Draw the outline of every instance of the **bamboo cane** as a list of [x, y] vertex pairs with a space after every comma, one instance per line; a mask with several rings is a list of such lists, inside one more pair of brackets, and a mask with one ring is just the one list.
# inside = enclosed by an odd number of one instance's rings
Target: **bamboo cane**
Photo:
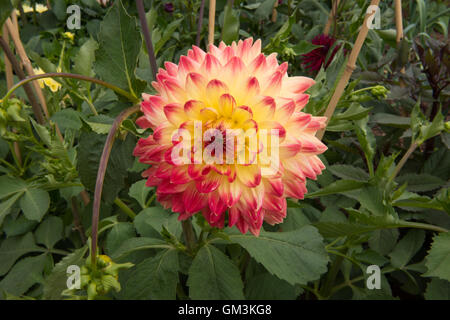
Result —
[[332, 4], [332, 8], [329, 15], [327, 22], [324, 28], [323, 33], [324, 35], [328, 35], [332, 24], [335, 18], [339, 4], [340, 0], [334, 0]]
[[[9, 44], [5, 41], [3, 36], [0, 36], [0, 45], [5, 53], [11, 64], [15, 72], [19, 79], [24, 80], [26, 76], [21, 67], [15, 56], [9, 47]], [[44, 119], [41, 109], [32, 89], [32, 87], [27, 83], [23, 86], [25, 92], [32, 107], [32, 109], [38, 123], [43, 125]]]
[[[13, 69], [11, 63], [7, 57], [6, 53], [4, 53], [5, 74], [6, 76], [7, 90], [9, 90], [14, 84], [13, 73]], [[19, 145], [17, 141], [13, 142], [14, 151], [16, 155], [16, 157], [20, 166], [22, 166], [22, 160], [21, 153]], [[2, 33], [6, 43], [9, 43], [9, 37], [8, 32], [6, 26], [3, 26], [3, 31]], [[13, 127], [13, 131], [16, 132], [16, 131]]]
[[[32, 66], [31, 62], [28, 57], [24, 48], [23, 44], [21, 40], [18, 26], [18, 22], [16, 14], [14, 10], [10, 19], [9, 17], [5, 23], [4, 27], [8, 32], [4, 32], [5, 36], [9, 32], [14, 43], [16, 50], [19, 55], [24, 66], [29, 77], [35, 75]], [[46, 102], [42, 89], [39, 85], [35, 80], [32, 84], [34, 88], [47, 121], [50, 117]], [[82, 198], [84, 204], [87, 205], [90, 201], [89, 196], [84, 189], [80, 194]], [[60, 130], [57, 124], [55, 124], [56, 133], [60, 141], [63, 143], [64, 139]], [[19, 152], [18, 146], [15, 145], [15, 149]]]
[[271, 20], [274, 24], [277, 20], [277, 14], [278, 0], [275, 0], [275, 1], [272, 12], [272, 16]]
[[396, 41], [398, 45], [403, 38], [403, 31], [402, 12], [402, 5], [401, 0], [395, 0], [395, 15], [396, 29], [397, 33], [396, 36]]
[[[8, 90], [12, 87], [14, 83], [13, 76], [13, 71], [12, 66], [6, 55], [6, 53], [4, 53], [4, 59], [5, 69], [7, 88]], [[9, 43], [9, 37], [6, 26], [3, 26], [3, 36], [5, 40], [6, 43]]]
[[[397, 48], [399, 48], [404, 36], [403, 31], [402, 10], [402, 5], [401, 0], [395, 0], [395, 12], [396, 32], [396, 38]], [[400, 79], [400, 83], [399, 83], [401, 87], [405, 87], [405, 83], [404, 83], [403, 79]], [[404, 67], [399, 71], [403, 74], [405, 73], [405, 69]]]
[[210, 44], [214, 44], [214, 37], [215, 21], [216, 1], [217, 0], [210, 0], [209, 9], [209, 19], [208, 24], [209, 24], [208, 43]]
[[[339, 100], [343, 93], [356, 66], [356, 61], [369, 29], [369, 22], [371, 22], [372, 16], [376, 13], [374, 12], [370, 13], [366, 13], [365, 18], [354, 45], [349, 57], [344, 73], [339, 81], [331, 99], [324, 114], [325, 117], [327, 117], [327, 125], [333, 114]], [[316, 135], [318, 139], [322, 139], [326, 128], [322, 128], [324, 129], [319, 130]], [[378, 6], [380, 0], [371, 0], [371, 6], [373, 5]]]
[[[15, 26], [10, 18], [8, 18], [5, 23], [5, 25], [8, 30], [9, 34], [10, 34], [17, 52], [21, 60], [27, 74], [29, 76], [35, 75], [31, 62], [28, 57], [22, 43], [17, 25]], [[33, 82], [32, 84], [40, 103], [45, 116], [48, 120], [49, 114], [45, 98], [41, 88], [37, 82]]]

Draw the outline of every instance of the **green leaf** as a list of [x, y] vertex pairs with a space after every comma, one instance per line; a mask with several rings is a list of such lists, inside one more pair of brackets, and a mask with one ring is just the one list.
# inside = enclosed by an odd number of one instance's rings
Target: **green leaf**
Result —
[[363, 251], [362, 252], [355, 255], [355, 258], [360, 261], [371, 265], [375, 264], [381, 267], [387, 263], [389, 262], [389, 260], [385, 258], [385, 257], [374, 251], [369, 249], [367, 249]]
[[417, 4], [417, 8], [419, 13], [419, 21], [420, 31], [421, 33], [425, 33], [426, 31], [426, 6], [424, 0], [416, 0]]
[[308, 53], [313, 50], [322, 47], [319, 45], [315, 45], [313, 44], [309, 41], [304, 40], [300, 40], [296, 45], [292, 47], [296, 55], [302, 55]]
[[[91, 77], [95, 75], [93, 71], [93, 64], [95, 60], [95, 52], [99, 46], [97, 42], [94, 39], [90, 38], [81, 46], [77, 54], [74, 58], [74, 65], [73, 69], [75, 73]], [[83, 82], [88, 89], [91, 84], [90, 82]]]
[[6, 20], [7, 20], [14, 8], [12, 5], [10, 0], [3, 0], [5, 1], [0, 1], [0, 28], [1, 28]]
[[178, 269], [179, 271], [178, 255], [177, 251], [173, 249], [169, 249], [159, 253], [154, 257], [149, 258], [138, 264], [124, 285], [119, 295], [121, 299], [146, 300], [152, 299], [155, 300], [167, 300], [176, 298], [176, 288], [178, 281]]
[[396, 180], [400, 185], [407, 183], [406, 190], [414, 192], [421, 192], [430, 191], [439, 188], [445, 184], [445, 181], [435, 176], [428, 174], [418, 174], [413, 173], [409, 174], [406, 174], [398, 177]]
[[239, 33], [239, 15], [237, 10], [233, 10], [229, 4], [225, 7], [224, 15], [224, 19], [222, 29], [222, 40], [227, 44], [231, 44], [233, 40], [234, 41], [238, 39]]
[[48, 262], [48, 256], [45, 254], [33, 257], [28, 257], [20, 260], [9, 272], [0, 282], [0, 295], [2, 291], [10, 294], [18, 296], [24, 294], [29, 289], [36, 283], [43, 282], [43, 276], [42, 274], [45, 266]]
[[164, 227], [173, 235], [178, 238], [179, 238], [182, 232], [181, 222], [178, 219], [178, 215], [167, 211], [160, 207], [151, 207], [143, 210], [140, 214], [147, 216], [144, 220], [140, 220], [152, 227], [160, 233], [162, 232]]
[[48, 249], [52, 249], [57, 242], [62, 239], [63, 235], [63, 222], [61, 218], [54, 216], [49, 216], [40, 224], [35, 233], [36, 242], [45, 245]]
[[40, 251], [41, 248], [36, 245], [34, 239], [33, 234], [30, 232], [25, 235], [18, 237], [11, 237], [4, 240], [3, 241], [0, 247], [0, 276], [5, 274], [8, 271], [18, 258], [27, 253], [31, 252]]
[[368, 181], [369, 177], [368, 173], [363, 170], [363, 169], [349, 165], [343, 165], [335, 164], [337, 165], [332, 165], [327, 167], [328, 170], [336, 176], [342, 179], [346, 179], [360, 181], [364, 182]]
[[385, 30], [374, 30], [380, 37], [382, 39], [388, 44], [392, 47], [395, 48], [396, 46], [396, 35], [397, 31], [394, 29], [387, 29]]
[[62, 131], [64, 133], [66, 129], [78, 130], [82, 128], [82, 123], [80, 119], [80, 114], [76, 111], [72, 109], [68, 108], [60, 110], [52, 115], [51, 120], [57, 123], [58, 126]]
[[367, 116], [370, 110], [369, 108], [365, 108], [359, 103], [354, 102], [350, 104], [350, 106], [344, 111], [345, 112], [339, 113], [333, 116], [334, 120], [358, 120], [363, 118]]
[[426, 258], [426, 265], [428, 269], [427, 273], [423, 276], [434, 276], [444, 280], [450, 281], [450, 231], [445, 233], [441, 233], [437, 235], [433, 238], [433, 243], [428, 255]]
[[169, 40], [179, 26], [183, 21], [183, 19], [178, 19], [168, 24], [164, 29], [163, 35], [162, 35], [161, 39], [158, 40], [155, 46], [155, 55], [157, 55], [159, 51], [163, 48], [164, 44]]
[[425, 239], [425, 232], [422, 230], [410, 230], [396, 245], [393, 250], [389, 255], [391, 259], [391, 263], [393, 267], [399, 268], [403, 268], [414, 256], [422, 246]]
[[342, 193], [347, 191], [354, 190], [362, 188], [365, 184], [366, 183], [361, 181], [347, 180], [339, 180], [335, 182], [334, 182], [327, 186], [314, 192], [305, 195], [305, 198], [311, 198], [315, 197], [328, 195], [333, 194]]
[[297, 230], [288, 232], [263, 232], [257, 237], [251, 235], [233, 234], [229, 236], [231, 241], [239, 244], [246, 249], [253, 258], [260, 263], [271, 273], [293, 285], [298, 284], [306, 284], [307, 282], [319, 279], [320, 275], [327, 271], [327, 264], [329, 259], [324, 247], [323, 239], [316, 228], [312, 226], [305, 226]]
[[326, 221], [328, 222], [318, 222], [313, 225], [319, 230], [319, 231], [322, 236], [326, 238], [334, 238], [346, 236], [356, 235], [373, 231], [377, 227], [353, 223]]
[[84, 265], [84, 257], [88, 249], [87, 245], [84, 246], [74, 251], [74, 252], [66, 256], [60, 261], [56, 264], [51, 273], [46, 279], [44, 284], [43, 295], [43, 299], [54, 300], [58, 300], [62, 299], [62, 292], [67, 289], [67, 268], [71, 265], [76, 265], [80, 267]]
[[264, 0], [258, 8], [256, 9], [255, 14], [256, 18], [259, 20], [267, 19], [268, 17], [271, 13], [276, 0]]
[[149, 191], [150, 192], [151, 188], [147, 187], [146, 184], [146, 179], [138, 181], [131, 186], [129, 190], [129, 196], [137, 200], [140, 205], [142, 208], [146, 208], [146, 202]]
[[3, 221], [6, 216], [10, 213], [10, 209], [18, 199], [22, 196], [24, 192], [22, 191], [15, 194], [11, 197], [8, 199], [0, 203], [0, 227], [3, 223]]
[[427, 208], [444, 211], [444, 209], [440, 203], [438, 202], [436, 198], [432, 199], [426, 196], [421, 196], [417, 194], [406, 191], [398, 198], [391, 204], [397, 207], [408, 208], [408, 207], [413, 208]]
[[195, 257], [189, 270], [189, 277], [187, 283], [189, 287], [189, 295], [191, 299], [202, 300], [240, 300], [244, 299], [243, 289], [243, 285], [239, 270], [235, 264], [222, 252], [210, 244], [205, 244], [198, 252]]
[[376, 141], [372, 131], [367, 124], [369, 118], [365, 118], [360, 120], [355, 121], [355, 130], [358, 140], [365, 155], [369, 163], [372, 163], [376, 148]]
[[383, 196], [382, 192], [378, 187], [372, 186], [366, 186], [362, 188], [358, 195], [358, 200], [361, 204], [361, 206], [365, 208], [375, 215], [380, 216], [390, 213], [385, 207], [383, 203]]
[[246, 298], [250, 300], [295, 300], [302, 291], [291, 285], [285, 281], [278, 278], [266, 272], [252, 277], [247, 281], [246, 287]]
[[95, 59], [94, 68], [97, 75], [102, 79], [132, 93], [137, 96], [145, 86], [145, 83], [135, 78], [135, 71], [137, 64], [138, 57], [142, 44], [142, 39], [134, 17], [130, 17], [124, 8], [121, 1], [115, 1], [113, 6], [107, 13], [100, 25], [100, 30], [98, 35], [99, 43], [99, 47], [95, 54]]
[[434, 278], [428, 284], [424, 296], [426, 300], [450, 300], [450, 282], [445, 280]]
[[95, 133], [100, 134], [108, 134], [111, 129], [112, 125], [113, 124], [94, 122], [90, 121], [86, 121], [86, 122]]
[[0, 199], [2, 199], [10, 196], [16, 193], [26, 190], [27, 186], [26, 182], [20, 179], [3, 175], [4, 176], [0, 176]]
[[51, 146], [51, 137], [47, 127], [44, 126], [37, 123], [36, 122], [36, 121], [31, 118], [31, 123], [32, 121], [33, 126], [37, 133], [39, 137], [45, 145], [50, 146]]
[[421, 133], [421, 136], [419, 140], [419, 143], [429, 139], [441, 133], [444, 129], [444, 117], [440, 109], [436, 115], [431, 123], [424, 125], [422, 125], [420, 129]]
[[125, 241], [136, 236], [133, 224], [128, 222], [119, 222], [112, 227], [109, 232], [106, 239], [106, 244], [105, 249], [107, 254], [111, 256]]
[[124, 241], [119, 248], [114, 251], [111, 256], [115, 260], [119, 260], [131, 253], [138, 250], [155, 249], [170, 248], [168, 244], [164, 241], [160, 239], [151, 238], [145, 237], [137, 237], [135, 238], [130, 238]]
[[394, 247], [397, 241], [399, 233], [397, 229], [381, 229], [379, 230], [375, 230], [369, 239], [369, 244], [370, 248], [383, 255], [388, 254]]
[[448, 165], [441, 165], [450, 163], [450, 149], [440, 148], [432, 153], [430, 157], [425, 161], [423, 169], [423, 173], [431, 174], [447, 181], [450, 177], [450, 170], [448, 169]]
[[19, 215], [15, 218], [9, 216], [6, 218], [2, 227], [7, 237], [11, 237], [25, 234], [26, 233], [33, 230], [38, 223], [38, 222], [31, 220], [25, 219], [27, 218], [23, 215]]
[[405, 128], [403, 129], [409, 128], [410, 124], [411, 121], [409, 117], [404, 117], [392, 114], [384, 113], [375, 113], [371, 119], [371, 120], [377, 123], [400, 128]]
[[24, 195], [20, 199], [19, 203], [22, 210], [27, 219], [33, 220], [40, 221], [47, 211], [49, 207], [50, 203], [50, 198], [48, 192], [44, 190], [40, 189], [27, 189]]
[[[132, 151], [135, 145], [135, 139], [129, 134], [125, 141], [118, 139], [114, 142], [105, 176], [102, 198], [108, 203], [112, 203], [120, 190], [125, 186], [125, 178], [128, 176], [127, 169], [131, 167], [134, 160], [132, 155]], [[106, 140], [106, 136], [90, 132], [81, 134], [78, 147], [78, 156], [77, 167], [81, 181], [86, 188], [91, 191], [95, 191], [95, 186], [99, 163], [104, 144]]]

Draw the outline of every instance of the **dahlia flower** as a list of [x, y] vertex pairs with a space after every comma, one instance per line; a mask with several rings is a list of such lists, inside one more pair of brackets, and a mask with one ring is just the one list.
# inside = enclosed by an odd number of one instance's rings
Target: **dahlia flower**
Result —
[[141, 174], [148, 179], [146, 185], [156, 187], [157, 200], [165, 207], [179, 214], [179, 220], [183, 220], [200, 211], [212, 227], [222, 228], [227, 220], [229, 226], [235, 225], [243, 233], [249, 231], [258, 236], [264, 220], [271, 225], [281, 223], [285, 217], [287, 208], [286, 197], [302, 199], [307, 191], [306, 178], [314, 179], [325, 167], [317, 155], [322, 153], [328, 148], [315, 137], [315, 132], [325, 126], [326, 117], [316, 117], [301, 111], [310, 97], [304, 93], [315, 82], [311, 78], [298, 76], [292, 77], [287, 76], [288, 63], [279, 64], [275, 53], [267, 56], [261, 53], [261, 41], [250, 38], [228, 46], [222, 43], [217, 47], [211, 44], [207, 53], [195, 46], [177, 64], [165, 62], [165, 69], [159, 69], [156, 82], [151, 83], [158, 93], [154, 95], [144, 94], [141, 109], [143, 116], [137, 119], [137, 124], [143, 128], [151, 128], [154, 132], [146, 138], [140, 138], [134, 152], [141, 162], [151, 166]]
[[325, 69], [327, 68], [333, 59], [340, 47], [339, 45], [335, 46], [335, 47], [328, 60], [325, 61], [329, 51], [336, 41], [337, 40], [325, 34], [320, 34], [312, 39], [312, 44], [322, 46], [313, 50], [308, 53], [302, 55], [303, 59], [302, 63], [308, 71], [312, 73], [319, 71], [323, 64]]

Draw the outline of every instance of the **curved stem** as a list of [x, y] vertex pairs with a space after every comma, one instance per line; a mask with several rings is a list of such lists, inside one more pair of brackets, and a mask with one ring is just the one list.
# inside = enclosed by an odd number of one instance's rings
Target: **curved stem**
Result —
[[103, 150], [99, 165], [96, 182], [93, 207], [92, 224], [91, 252], [92, 265], [95, 265], [97, 253], [98, 227], [99, 218], [100, 212], [100, 204], [103, 186], [103, 184], [109, 158], [114, 141], [115, 140], [116, 132], [122, 122], [132, 114], [138, 112], [140, 107], [136, 105], [121, 112], [112, 125], [107, 137]]
[[153, 79], [156, 80], [157, 64], [150, 33], [149, 30], [146, 18], [144, 4], [143, 5], [143, 0], [137, 0], [136, 5], [141, 25], [142, 32], [144, 36], [145, 42], [147, 48], [149, 59], [150, 65], [152, 70]]
[[406, 221], [402, 221], [402, 226], [405, 227], [415, 228], [422, 229], [439, 232], [448, 232], [448, 230], [444, 228], [437, 226], [423, 223]]
[[82, 75], [69, 73], [46, 73], [37, 75], [29, 76], [15, 84], [6, 94], [1, 100], [5, 100], [10, 97], [12, 93], [20, 87], [27, 84], [32, 81], [44, 78], [53, 78], [57, 77], [66, 78], [70, 78], [75, 79], [92, 82], [110, 89], [119, 94], [127, 98], [134, 103], [140, 102], [138, 98], [130, 93], [114, 85], [99, 79], [94, 78]]

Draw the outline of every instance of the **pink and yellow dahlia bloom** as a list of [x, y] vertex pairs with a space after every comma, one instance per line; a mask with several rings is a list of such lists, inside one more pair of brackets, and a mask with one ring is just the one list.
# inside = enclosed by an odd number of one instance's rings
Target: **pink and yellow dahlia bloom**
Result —
[[[305, 178], [314, 179], [325, 167], [317, 155], [323, 153], [327, 148], [315, 135], [316, 131], [325, 127], [326, 118], [313, 116], [301, 111], [308, 102], [309, 95], [303, 92], [315, 83], [312, 79], [300, 76], [288, 77], [287, 72], [288, 66], [286, 62], [279, 64], [275, 53], [268, 56], [261, 53], [261, 41], [250, 38], [228, 46], [222, 43], [218, 46], [210, 45], [207, 53], [195, 46], [177, 64], [165, 62], [165, 69], [159, 69], [156, 82], [151, 83], [158, 93], [154, 95], [144, 94], [141, 109], [144, 115], [136, 121], [140, 127], [153, 129], [153, 134], [139, 140], [134, 152], [141, 162], [151, 166], [141, 174], [147, 178], [147, 186], [156, 188], [157, 200], [166, 208], [178, 213], [181, 221], [200, 211], [212, 227], [222, 228], [227, 220], [229, 226], [235, 225], [242, 233], [251, 232], [258, 236], [264, 220], [271, 225], [281, 223], [285, 217], [287, 209], [286, 197], [302, 199], [307, 191]], [[247, 133], [235, 146], [233, 136], [228, 135], [229, 129]], [[175, 159], [181, 149], [183, 157]]]

